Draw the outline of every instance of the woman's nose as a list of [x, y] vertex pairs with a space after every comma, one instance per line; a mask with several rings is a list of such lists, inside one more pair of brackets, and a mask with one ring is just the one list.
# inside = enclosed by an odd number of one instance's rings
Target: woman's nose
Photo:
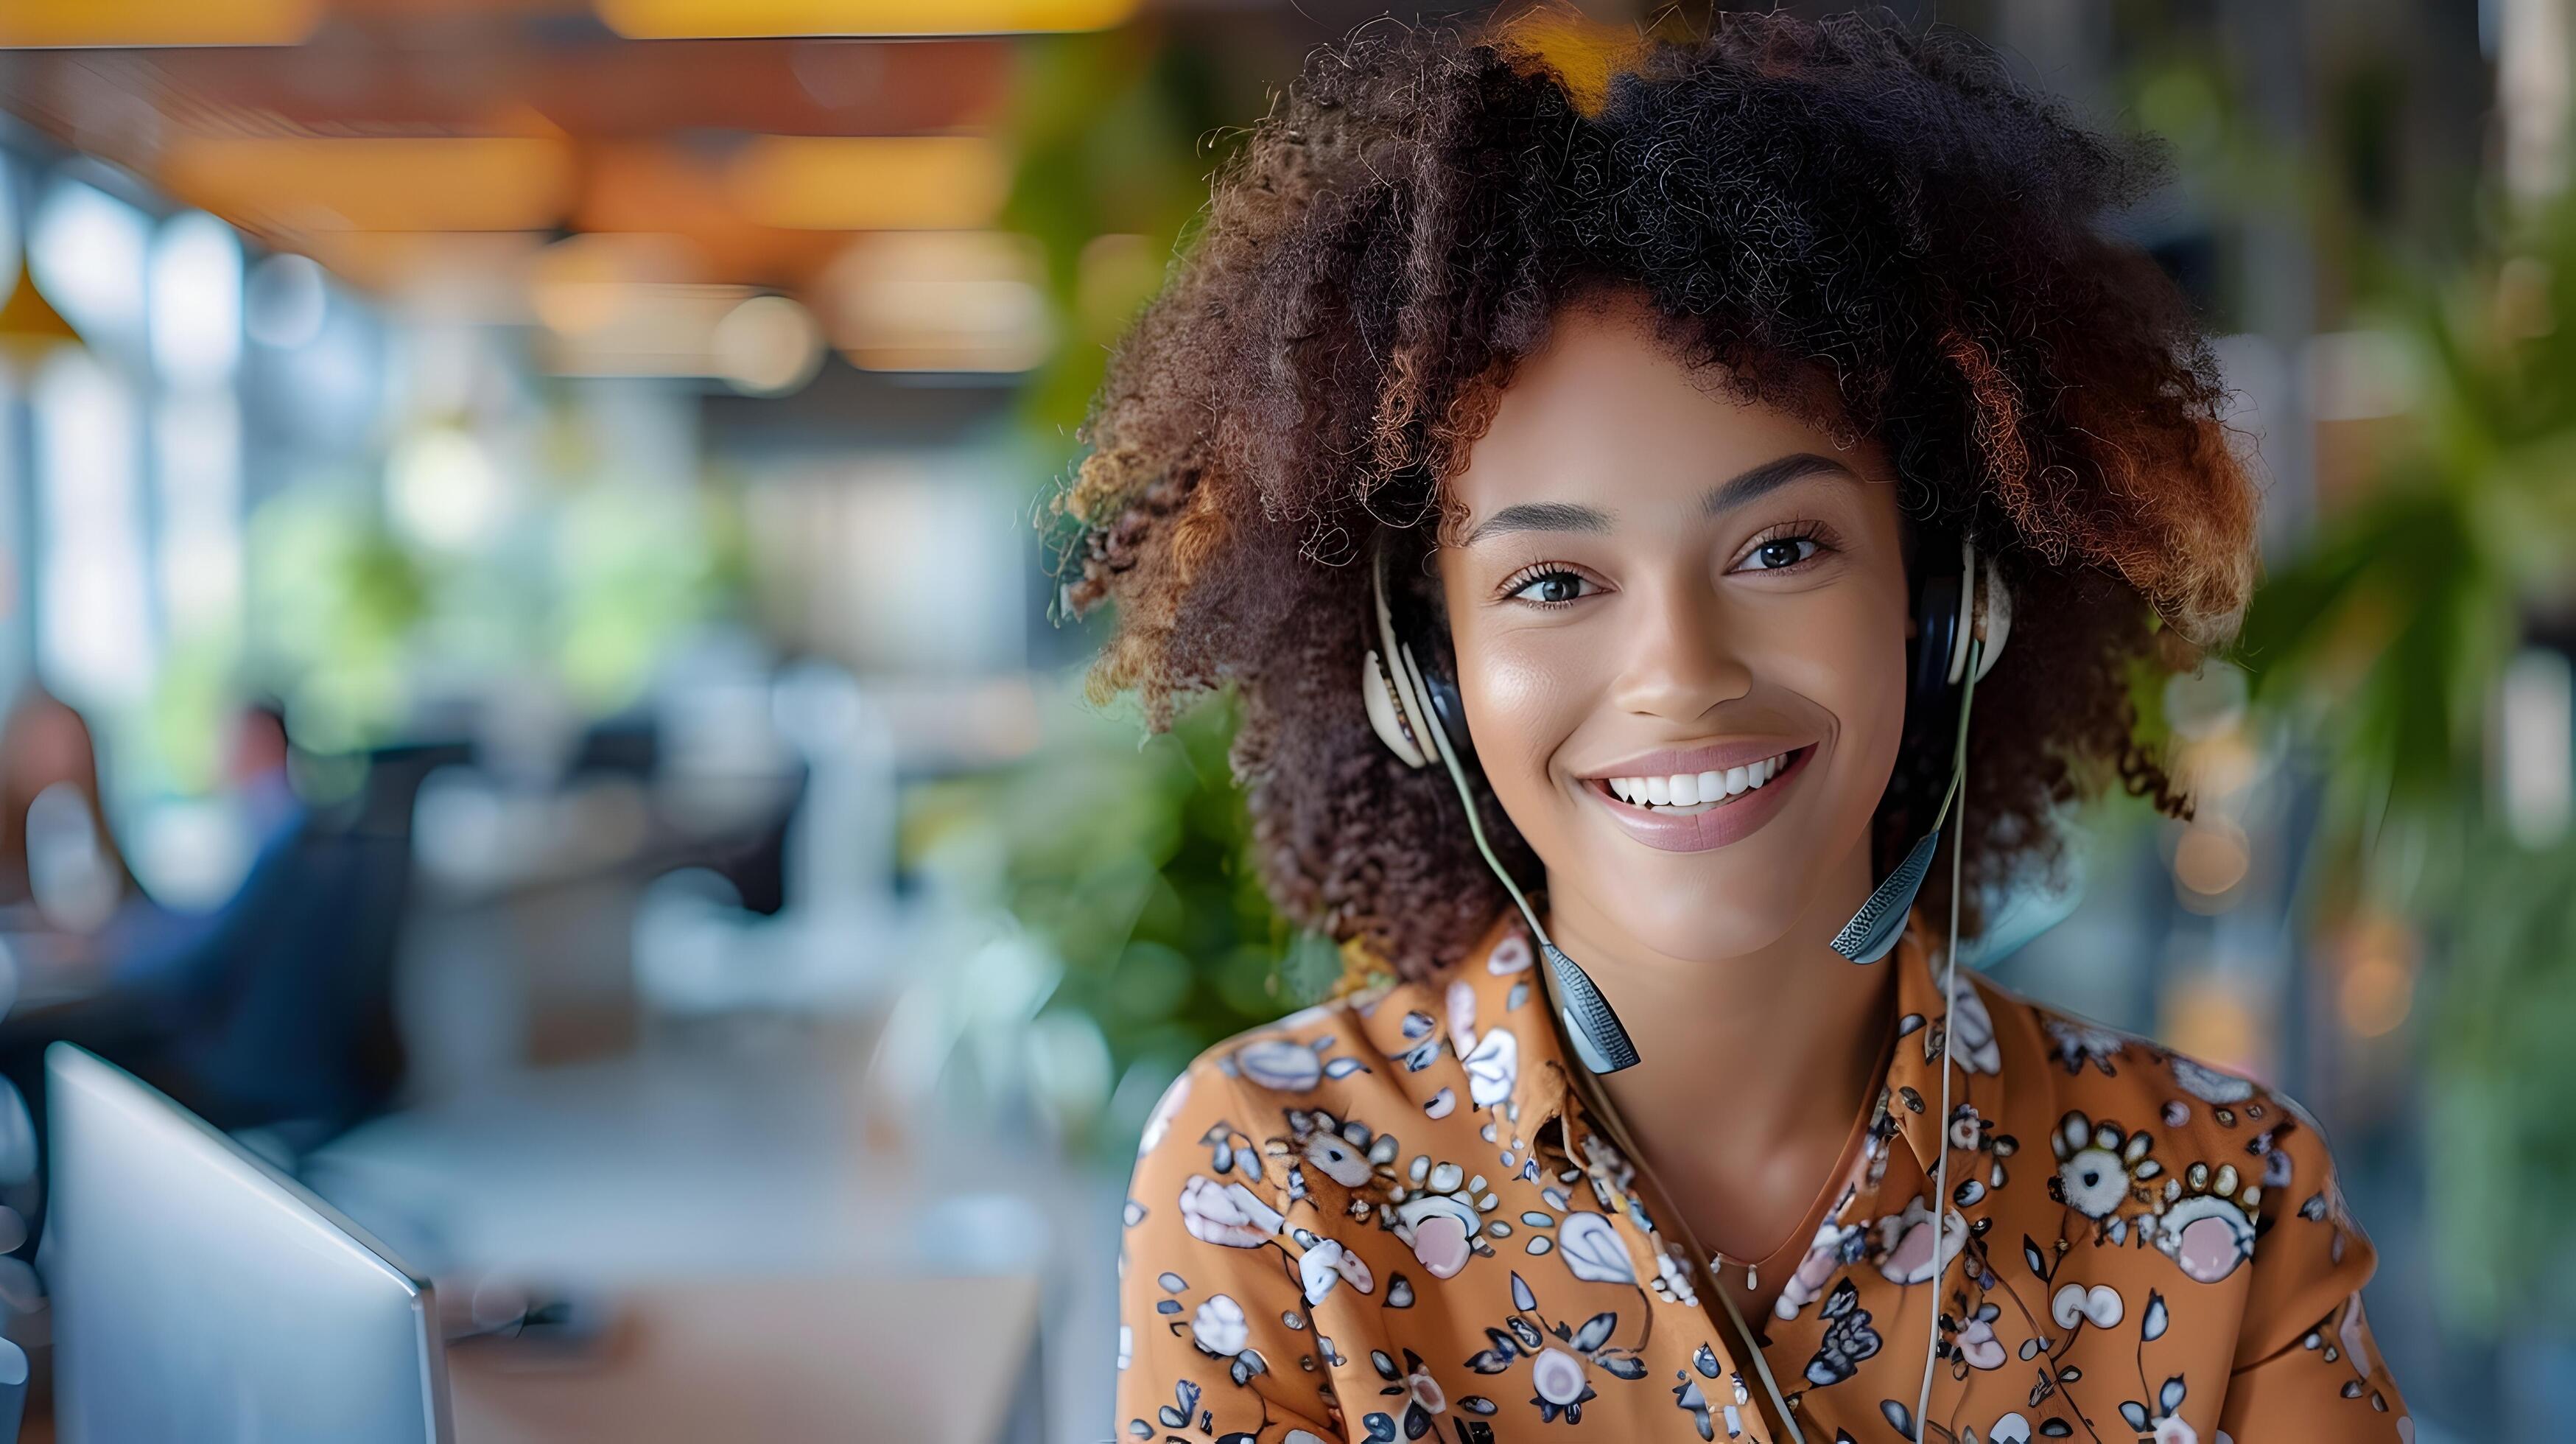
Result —
[[1632, 588], [1632, 627], [1622, 644], [1622, 665], [1613, 689], [1613, 701], [1625, 711], [1686, 723], [1695, 722], [1722, 703], [1745, 696], [1753, 679], [1738, 637], [1731, 637], [1718, 600], [1703, 584]]

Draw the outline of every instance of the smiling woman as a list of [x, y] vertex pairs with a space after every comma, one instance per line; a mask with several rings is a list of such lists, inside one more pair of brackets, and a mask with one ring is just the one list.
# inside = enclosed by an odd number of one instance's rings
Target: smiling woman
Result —
[[1116, 355], [1064, 496], [1066, 607], [1118, 606], [1096, 689], [1137, 691], [1157, 726], [1193, 695], [1232, 682], [1244, 707], [1236, 754], [1272, 899], [1365, 964], [1345, 996], [1208, 1051], [1171, 1087], [1146, 1128], [1127, 1209], [1119, 1430], [1131, 1440], [1502, 1439], [1551, 1423], [1621, 1439], [2406, 1438], [2411, 1427], [2367, 1336], [2357, 1290], [2373, 1266], [2312, 1124], [2284, 1097], [1961, 976], [1950, 964], [1989, 898], [2054, 864], [2068, 803], [2116, 784], [2185, 810], [2135, 729], [2130, 692], [2229, 638], [2251, 582], [2254, 493], [2216, 418], [2221, 386], [2182, 297], [2149, 263], [2092, 228], [2156, 181], [2153, 146], [2088, 133], [1968, 41], [1861, 20], [1724, 17], [1710, 33], [1603, 31], [1545, 10], [1479, 34], [1375, 27], [1317, 56], [1218, 183], [1202, 234]]
[[[1438, 598], [1483, 771], [1519, 836], [1545, 863], [1553, 931], [1575, 958], [1610, 925], [1668, 959], [1735, 959], [1776, 943], [1828, 893], [1857, 900], [1872, 889], [1871, 829], [1897, 758], [1907, 711], [1908, 562], [1896, 480], [1881, 447], [1865, 440], [1842, 448], [1819, 424], [1768, 404], [1715, 393], [1656, 341], [1650, 304], [1631, 288], [1594, 293], [1559, 313], [1546, 347], [1523, 361], [1446, 491], [1461, 519], [1459, 544], [1437, 549]], [[1733, 847], [1759, 829], [1762, 847]]]
[[[1067, 609], [1117, 599], [1121, 624], [1094, 677], [1101, 693], [1134, 688], [1158, 725], [1199, 691], [1233, 679], [1247, 704], [1237, 759], [1250, 788], [1265, 880], [1291, 918], [1368, 945], [1408, 976], [1457, 958], [1504, 900], [1456, 826], [1447, 782], [1374, 753], [1342, 688], [1364, 652], [1368, 601], [1356, 562], [1384, 544], [1400, 586], [1430, 588], [1422, 557], [1463, 518], [1453, 479], [1523, 365], [1584, 293], [1623, 287], [1643, 298], [1662, 348], [1712, 394], [1765, 401], [1808, 449], [1852, 463], [1842, 444], [1874, 446], [1911, 522], [1975, 536], [2000, 562], [2026, 626], [1990, 685], [1971, 759], [1981, 800], [1964, 858], [1966, 928], [1976, 931], [1979, 896], [2054, 857], [2058, 810], [2107, 779], [2180, 806], [2132, 735], [2132, 667], [2171, 671], [2229, 634], [2251, 581], [2254, 496], [2214, 418], [2222, 386], [2181, 298], [2145, 258], [2095, 237], [2084, 222], [2150, 188], [2153, 149], [2081, 132], [1963, 39], [1921, 40], [1860, 23], [1814, 28], [1734, 17], [1714, 37], [1625, 49], [1531, 25], [1473, 47], [1435, 31], [1374, 30], [1322, 56], [1222, 179], [1193, 252], [1122, 344], [1084, 434], [1094, 449], [1062, 501]], [[1881, 868], [1923, 832], [1948, 774], [1937, 746], [1902, 756], [1871, 833]], [[1606, 65], [1618, 59], [1617, 80], [1569, 89], [1560, 75]], [[1517, 869], [1537, 861], [1507, 826], [1496, 845]]]

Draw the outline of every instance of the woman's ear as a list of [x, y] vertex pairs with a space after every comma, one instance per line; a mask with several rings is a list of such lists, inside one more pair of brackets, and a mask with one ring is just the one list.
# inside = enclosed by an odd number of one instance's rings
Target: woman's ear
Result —
[[1919, 635], [1919, 621], [1915, 615], [1917, 599], [1921, 596], [1923, 574], [1921, 553], [1924, 530], [1900, 503], [1896, 509], [1900, 564], [1903, 569], [1903, 594], [1907, 600], [1906, 636], [1910, 641]]
[[1903, 567], [1904, 595], [1907, 600], [1904, 636], [1908, 643], [1917, 640], [1922, 632], [1915, 601], [1919, 594], [1918, 547], [1917, 527], [1900, 506], [1898, 515], [1901, 563]]

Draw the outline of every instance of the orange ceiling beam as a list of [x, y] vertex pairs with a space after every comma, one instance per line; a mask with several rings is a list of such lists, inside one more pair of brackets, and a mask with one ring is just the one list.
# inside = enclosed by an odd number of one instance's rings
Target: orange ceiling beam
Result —
[[514, 31], [464, 26], [439, 46], [356, 43], [333, 37], [299, 48], [28, 52], [0, 73], [0, 102], [34, 119], [92, 111], [102, 84], [143, 99], [176, 129], [297, 130], [312, 134], [483, 133], [496, 128], [496, 117], [536, 115], [566, 134], [582, 138], [629, 139], [699, 131], [821, 136], [914, 134], [986, 128], [998, 123], [1010, 101], [1011, 47], [991, 40], [884, 43], [861, 41], [680, 42], [646, 45], [615, 41], [547, 50], [512, 44]]

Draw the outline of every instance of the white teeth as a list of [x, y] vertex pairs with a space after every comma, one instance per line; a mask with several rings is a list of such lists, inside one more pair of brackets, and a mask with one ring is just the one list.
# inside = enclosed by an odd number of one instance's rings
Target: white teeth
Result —
[[1632, 805], [1662, 809], [1704, 810], [1766, 784], [1786, 767], [1787, 753], [1735, 768], [1655, 777], [1623, 777], [1604, 779], [1602, 783], [1613, 796]]

